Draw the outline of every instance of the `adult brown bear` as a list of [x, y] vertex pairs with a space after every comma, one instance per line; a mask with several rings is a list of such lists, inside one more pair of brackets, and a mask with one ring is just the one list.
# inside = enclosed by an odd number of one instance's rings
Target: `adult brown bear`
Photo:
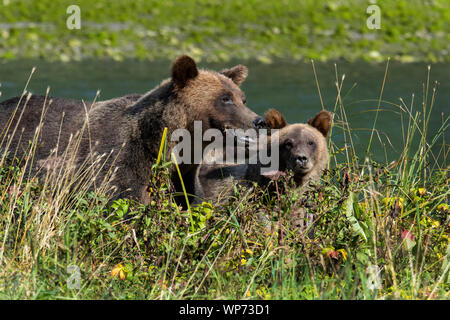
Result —
[[[80, 101], [56, 98], [52, 98], [52, 104], [44, 96], [35, 96], [9, 99], [0, 104], [0, 136], [12, 136], [8, 141], [0, 139], [0, 149], [2, 153], [9, 151], [9, 156], [26, 157], [28, 143], [34, 139], [37, 127], [40, 134], [34, 145], [34, 172], [43, 177], [46, 173], [62, 166], [72, 166], [80, 176], [100, 183], [109, 179], [112, 186], [113, 198], [124, 197], [132, 197], [144, 203], [148, 202], [147, 185], [152, 174], [151, 169], [157, 157], [164, 127], [168, 127], [168, 138], [175, 129], [186, 128], [192, 135], [194, 128], [194, 121], [201, 121], [203, 130], [214, 128], [223, 131], [228, 128], [241, 128], [245, 129], [259, 127], [264, 124], [264, 119], [258, 116], [245, 105], [245, 97], [239, 86], [247, 76], [247, 68], [241, 65], [219, 72], [198, 69], [194, 60], [184, 55], [176, 59], [172, 65], [171, 78], [163, 81], [160, 85], [143, 95], [135, 94], [86, 105]], [[181, 164], [183, 179], [188, 185], [188, 189], [193, 189], [194, 177], [198, 164], [192, 163]], [[92, 174], [83, 174], [82, 168], [91, 167], [99, 162]], [[177, 174], [172, 167], [171, 176], [176, 186], [180, 185]], [[168, 139], [168, 152], [177, 144]]]

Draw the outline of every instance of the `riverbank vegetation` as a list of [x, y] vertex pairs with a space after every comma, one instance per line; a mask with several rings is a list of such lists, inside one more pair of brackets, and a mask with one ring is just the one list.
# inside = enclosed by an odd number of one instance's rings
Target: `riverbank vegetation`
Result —
[[233, 0], [229, 1], [207, 0], [160, 1], [156, 0], [112, 1], [101, 0], [97, 1], [80, 0], [75, 3], [80, 7], [81, 29], [68, 30], [66, 23], [71, 14], [66, 13], [68, 6], [75, 4], [69, 0], [55, 1], [1, 0], [0, 5], [0, 59], [4, 62], [10, 59], [33, 58], [67, 61], [93, 58], [121, 60], [125, 58], [132, 58], [148, 60], [174, 58], [182, 53], [188, 54], [197, 60], [216, 61], [255, 59], [268, 63], [277, 58], [300, 60], [349, 60], [385, 61], [386, 57], [405, 62], [421, 61], [432, 62], [448, 61], [450, 48], [450, 6], [447, 0], [424, 1], [420, 0], [377, 1], [376, 5], [380, 8], [380, 29], [369, 29], [367, 25], [369, 1], [353, 0], [349, 1], [297, 0], [270, 1], [252, 0], [245, 1]]
[[[335, 122], [329, 142], [331, 153], [330, 166], [319, 183], [307, 186], [302, 195], [294, 188], [289, 175], [273, 182], [279, 191], [276, 195], [269, 195], [260, 190], [236, 189], [236, 199], [226, 206], [207, 203], [184, 210], [175, 205], [173, 189], [168, 178], [168, 167], [173, 165], [170, 156], [161, 150], [161, 161], [153, 167], [154, 173], [149, 190], [152, 200], [149, 205], [140, 205], [127, 199], [119, 199], [108, 205], [108, 196], [101, 192], [92, 192], [67, 170], [54, 171], [44, 180], [26, 176], [33, 159], [33, 143], [27, 156], [13, 161], [7, 160], [6, 153], [16, 152], [8, 149], [8, 137], [0, 136], [0, 245], [0, 298], [5, 299], [344, 299], [448, 299], [450, 287], [449, 268], [450, 240], [448, 195], [449, 185], [447, 157], [449, 149], [446, 134], [450, 119], [447, 115], [442, 118], [442, 125], [431, 133], [428, 127], [436, 92], [428, 80], [421, 99], [422, 111], [414, 111], [413, 103], [395, 102], [401, 115], [403, 151], [397, 160], [387, 163], [377, 163], [371, 160], [369, 141], [366, 154], [356, 154], [339, 89], [343, 82], [337, 78], [338, 88], [334, 110]], [[345, 135], [345, 145], [335, 145], [332, 137], [337, 134]], [[377, 138], [377, 111], [374, 116], [371, 140]]]

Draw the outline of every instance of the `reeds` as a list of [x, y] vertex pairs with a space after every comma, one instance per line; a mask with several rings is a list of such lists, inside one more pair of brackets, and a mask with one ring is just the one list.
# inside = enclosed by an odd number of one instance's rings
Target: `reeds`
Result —
[[[417, 98], [413, 95], [410, 101], [390, 102], [383, 100], [382, 89], [377, 99], [367, 101], [376, 104], [374, 120], [371, 127], [366, 129], [371, 136], [364, 156], [357, 154], [342, 92], [345, 75], [340, 75], [335, 65], [337, 94], [333, 111], [335, 124], [329, 142], [331, 156], [329, 168], [320, 183], [308, 187], [299, 194], [285, 178], [283, 191], [275, 198], [258, 189], [254, 192], [237, 188], [236, 199], [230, 205], [219, 208], [206, 203], [183, 210], [174, 203], [168, 171], [174, 159], [166, 159], [166, 136], [163, 137], [151, 184], [150, 205], [144, 206], [122, 198], [110, 204], [108, 196], [115, 171], [113, 154], [98, 155], [93, 153], [79, 165], [75, 157], [82, 135], [89, 136], [88, 108], [86, 107], [86, 121], [78, 133], [71, 138], [68, 146], [57, 145], [54, 155], [59, 165], [45, 172], [31, 170], [36, 163], [34, 156], [41, 126], [36, 129], [35, 136], [20, 160], [10, 160], [20, 152], [11, 149], [11, 137], [4, 134], [9, 130], [20, 136], [21, 128], [11, 121], [0, 132], [0, 298], [76, 298], [225, 299], [277, 298], [282, 299], [447, 299], [449, 290], [448, 169], [447, 158], [449, 148], [445, 139], [450, 119], [448, 115], [441, 115], [442, 123], [435, 132], [429, 130], [438, 85], [431, 86], [431, 69], [427, 68], [427, 79], [423, 87], [421, 108], [415, 108]], [[389, 150], [389, 134], [377, 130], [377, 116], [389, 107], [399, 115], [403, 145], [397, 160], [379, 164], [371, 159], [371, 145], [377, 138], [387, 156]], [[81, 287], [71, 290], [66, 283], [68, 265], [77, 265], [82, 271]], [[300, 209], [315, 216], [312, 226], [306, 231], [295, 227], [294, 217]], [[333, 134], [340, 131], [344, 136], [344, 146], [333, 142]], [[124, 280], [112, 276], [110, 270], [123, 267]], [[112, 162], [105, 177], [97, 181], [99, 169]], [[41, 121], [52, 104], [51, 99], [45, 99]], [[30, 97], [25, 88], [21, 98], [26, 103]], [[383, 88], [389, 72], [387, 63], [384, 79], [380, 79]], [[320, 94], [319, 78], [315, 78]]]

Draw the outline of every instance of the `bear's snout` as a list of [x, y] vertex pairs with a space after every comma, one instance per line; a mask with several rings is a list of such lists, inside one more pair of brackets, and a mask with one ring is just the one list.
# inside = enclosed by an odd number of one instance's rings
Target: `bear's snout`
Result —
[[296, 165], [302, 168], [306, 168], [306, 167], [308, 163], [308, 158], [305, 156], [297, 156], [296, 161]]
[[308, 157], [301, 155], [302, 156], [297, 156], [295, 160], [295, 164], [297, 168], [302, 169], [308, 169], [309, 165]]
[[262, 117], [257, 117], [253, 122], [254, 125], [256, 129], [262, 129], [266, 127], [266, 122], [264, 118]]
[[314, 162], [313, 159], [304, 154], [296, 154], [298, 155], [293, 155], [293, 162], [294, 172], [300, 174], [305, 174], [311, 170], [314, 166]]

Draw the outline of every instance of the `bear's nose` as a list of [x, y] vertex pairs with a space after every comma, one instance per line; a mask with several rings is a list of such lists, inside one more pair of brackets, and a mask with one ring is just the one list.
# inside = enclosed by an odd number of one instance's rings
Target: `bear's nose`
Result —
[[260, 117], [256, 118], [253, 122], [253, 123], [256, 129], [261, 129], [266, 127], [266, 123], [264, 118]]
[[298, 156], [296, 160], [297, 164], [303, 167], [307, 164], [308, 160], [309, 159], [305, 156]]

